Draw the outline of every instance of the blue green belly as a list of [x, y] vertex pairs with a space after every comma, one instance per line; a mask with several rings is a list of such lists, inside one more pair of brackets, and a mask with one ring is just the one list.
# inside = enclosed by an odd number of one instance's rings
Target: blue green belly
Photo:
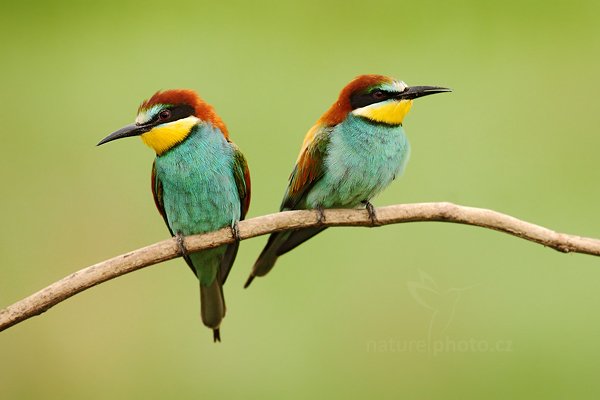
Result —
[[362, 201], [368, 201], [384, 189], [397, 177], [401, 175], [409, 157], [410, 151], [410, 146], [402, 127], [370, 123], [362, 118], [349, 115], [344, 122], [335, 127], [331, 134], [325, 164], [325, 172], [323, 177], [318, 181], [307, 195], [305, 204], [307, 208], [321, 207], [326, 208], [349, 208], [358, 206]]
[[[207, 125], [201, 125], [195, 129], [185, 141], [156, 159], [155, 165], [157, 177], [163, 184], [163, 203], [169, 227], [174, 234], [189, 235], [210, 232], [233, 224], [240, 219], [240, 201], [233, 173], [233, 151], [230, 145], [219, 131]], [[210, 284], [213, 280], [226, 247], [221, 247], [189, 255], [203, 284]]]

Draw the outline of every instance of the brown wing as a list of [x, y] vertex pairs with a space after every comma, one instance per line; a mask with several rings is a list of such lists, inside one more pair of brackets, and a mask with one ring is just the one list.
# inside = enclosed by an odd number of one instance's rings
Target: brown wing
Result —
[[[233, 173], [240, 201], [240, 220], [244, 219], [248, 211], [251, 197], [251, 185], [249, 169], [245, 158], [239, 149], [234, 143], [230, 142], [230, 143], [234, 150], [234, 156]], [[237, 241], [228, 245], [224, 256], [222, 260], [219, 272], [219, 277], [221, 284], [224, 284], [231, 269], [237, 253], [239, 245]]]
[[288, 209], [296, 209], [301, 203], [307, 193], [324, 174], [324, 162], [327, 152], [327, 146], [329, 142], [331, 129], [322, 125], [318, 124], [310, 129], [305, 137], [303, 145], [296, 164], [290, 176], [288, 187], [281, 205], [281, 210]]
[[233, 169], [234, 177], [240, 199], [241, 213], [240, 221], [244, 219], [249, 208], [251, 196], [251, 185], [250, 174], [246, 159], [245, 158], [239, 149], [234, 143], [230, 142], [234, 150], [234, 162]]
[[[155, 204], [159, 212], [163, 218], [171, 235], [175, 236], [172, 230], [169, 225], [168, 218], [165, 211], [164, 207], [163, 198], [163, 189], [162, 182], [158, 178], [156, 174], [155, 161], [152, 166], [151, 181], [151, 187]], [[196, 271], [189, 257], [187, 255], [182, 256], [194, 274], [196, 275]]]
[[161, 181], [157, 177], [156, 173], [155, 162], [154, 161], [152, 166], [151, 181], [151, 186], [152, 192], [156, 207], [163, 218], [172, 236], [174, 235], [169, 225], [168, 219], [164, 208], [163, 199], [163, 189]]

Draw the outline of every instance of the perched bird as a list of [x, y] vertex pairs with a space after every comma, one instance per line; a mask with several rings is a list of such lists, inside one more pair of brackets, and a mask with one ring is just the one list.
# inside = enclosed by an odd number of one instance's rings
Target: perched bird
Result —
[[[323, 208], [354, 208], [362, 205], [366, 207], [372, 222], [376, 224], [376, 215], [370, 200], [402, 173], [409, 156], [410, 147], [402, 126], [403, 121], [412, 106], [413, 99], [433, 94], [452, 91], [446, 88], [430, 86], [407, 86], [404, 82], [380, 75], [363, 75], [356, 78], [343, 88], [337, 100], [307, 133], [302, 146], [281, 205], [280, 210], [315, 209], [319, 211], [320, 221], [324, 220]], [[256, 262], [244, 287], [248, 287], [256, 276], [264, 276], [271, 270], [279, 257], [325, 229], [321, 226], [312, 228], [279, 232], [271, 234], [265, 247]]]
[[104, 138], [98, 145], [125, 137], [140, 136], [143, 142], [156, 152], [151, 175], [151, 186], [157, 208], [172, 235], [177, 236], [183, 257], [198, 279], [200, 286], [201, 318], [204, 324], [213, 330], [214, 341], [220, 341], [219, 327], [226, 312], [222, 286], [225, 282], [237, 254], [239, 241], [196, 253], [187, 253], [183, 244], [183, 236], [214, 231], [224, 227], [231, 227], [233, 235], [239, 240], [237, 222], [244, 219], [249, 207], [251, 187], [249, 171], [246, 160], [237, 146], [230, 140], [226, 126], [210, 105], [205, 102], [192, 90], [170, 90], [157, 93], [140, 105], [135, 123], [124, 127]]

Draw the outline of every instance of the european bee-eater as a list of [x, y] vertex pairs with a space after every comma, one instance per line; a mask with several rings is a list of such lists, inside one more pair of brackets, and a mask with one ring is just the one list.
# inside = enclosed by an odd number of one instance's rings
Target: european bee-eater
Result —
[[[408, 160], [410, 147], [402, 126], [403, 121], [410, 109], [415, 98], [450, 91], [446, 88], [430, 86], [407, 86], [404, 82], [380, 75], [363, 75], [356, 78], [343, 88], [337, 100], [307, 133], [302, 146], [281, 205], [280, 210], [314, 209], [319, 210], [320, 220], [324, 218], [322, 210], [328, 208], [354, 208], [362, 205], [366, 207], [372, 221], [376, 224], [376, 215], [370, 200], [401, 174]], [[307, 229], [278, 232], [270, 235], [268, 242], [255, 264], [245, 286], [249, 286], [255, 276], [265, 276], [273, 267], [279, 257], [325, 229], [321, 226]]]
[[139, 135], [143, 141], [157, 153], [152, 167], [151, 186], [155, 203], [172, 236], [177, 236], [183, 257], [198, 279], [200, 286], [201, 318], [204, 324], [213, 330], [214, 341], [220, 341], [219, 327], [226, 312], [222, 286], [225, 282], [236, 256], [239, 242], [195, 253], [187, 253], [183, 245], [183, 236], [211, 232], [229, 226], [238, 240], [237, 222], [243, 220], [248, 210], [250, 201], [250, 177], [247, 162], [237, 146], [230, 140], [226, 126], [210, 105], [205, 102], [192, 90], [169, 90], [157, 93], [140, 105], [135, 123], [124, 127], [104, 138], [98, 145], [117, 139]]

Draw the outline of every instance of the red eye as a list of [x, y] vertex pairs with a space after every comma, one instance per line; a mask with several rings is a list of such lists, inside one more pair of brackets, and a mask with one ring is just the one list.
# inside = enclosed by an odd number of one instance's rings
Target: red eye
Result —
[[386, 97], [384, 92], [380, 90], [377, 90], [373, 92], [372, 91], [371, 95], [374, 99], [381, 100], [385, 98]]
[[164, 120], [169, 119], [172, 115], [170, 110], [164, 110], [159, 113], [159, 119]]

